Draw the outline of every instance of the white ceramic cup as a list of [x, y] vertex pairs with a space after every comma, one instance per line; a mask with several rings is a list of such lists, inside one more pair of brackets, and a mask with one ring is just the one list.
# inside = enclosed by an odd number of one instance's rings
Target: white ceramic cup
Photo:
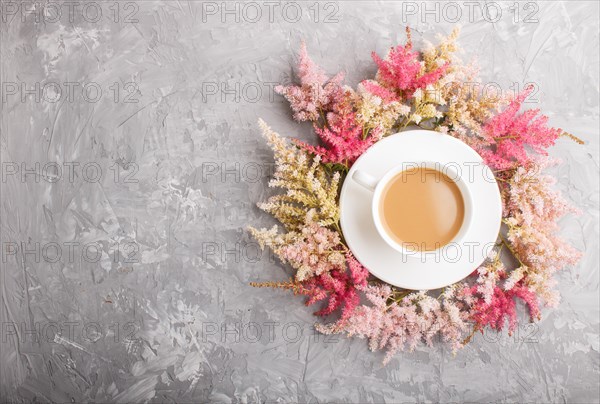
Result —
[[[472, 221], [473, 205], [468, 182], [461, 173], [461, 169], [453, 164], [445, 164], [437, 162], [423, 161], [395, 167], [388, 171], [378, 180], [372, 176], [363, 171], [358, 170], [353, 173], [352, 179], [357, 183], [373, 193], [372, 204], [372, 215], [377, 230], [380, 235], [388, 245], [405, 255], [416, 257], [420, 257], [424, 254], [433, 254], [438, 253], [445, 248], [459, 245], [463, 242]], [[383, 219], [380, 204], [382, 193], [390, 181], [392, 179], [401, 172], [417, 168], [422, 169], [433, 169], [446, 175], [456, 183], [463, 197], [464, 209], [464, 215], [463, 222], [459, 230], [455, 236], [449, 243], [445, 244], [434, 250], [420, 250], [414, 244], [408, 243], [401, 244], [394, 240], [391, 235], [387, 232], [383, 223]]]

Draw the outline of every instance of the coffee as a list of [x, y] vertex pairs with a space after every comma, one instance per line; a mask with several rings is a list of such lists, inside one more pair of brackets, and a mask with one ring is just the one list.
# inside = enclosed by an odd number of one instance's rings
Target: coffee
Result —
[[429, 168], [412, 168], [401, 172], [389, 180], [382, 193], [379, 208], [383, 227], [390, 237], [400, 244], [421, 251], [431, 251], [450, 243], [458, 233], [463, 223], [465, 212], [465, 206], [462, 194], [457, 183], [447, 175], [437, 170]]

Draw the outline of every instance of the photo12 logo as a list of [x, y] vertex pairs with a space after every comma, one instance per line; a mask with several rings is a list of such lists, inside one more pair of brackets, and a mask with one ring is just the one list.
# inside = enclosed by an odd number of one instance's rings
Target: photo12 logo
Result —
[[56, 82], [52, 81], [31, 83], [6, 81], [1, 83], [1, 95], [2, 103], [17, 102], [25, 103], [29, 102], [54, 104], [63, 101], [70, 103], [79, 102], [83, 102], [95, 104], [105, 98], [114, 103], [135, 104], [139, 102], [140, 91], [137, 83], [133, 82], [115, 82], [104, 86], [95, 82]]
[[216, 182], [225, 183], [229, 182], [234, 183], [246, 182], [247, 183], [257, 183], [262, 181], [266, 178], [273, 176], [275, 169], [275, 163], [252, 162], [230, 161], [206, 161], [201, 164], [200, 169], [202, 183]]
[[214, 81], [206, 81], [201, 84], [202, 103], [227, 103], [231, 102], [240, 103], [256, 103], [266, 98], [271, 103], [275, 102], [275, 87], [279, 84], [276, 82], [248, 82], [244, 83], [238, 82], [233, 83]]
[[104, 172], [100, 164], [96, 162], [88, 162], [84, 163], [76, 162], [45, 162], [42, 166], [42, 162], [2, 162], [1, 167], [1, 182], [6, 184], [9, 180], [24, 183], [39, 183], [43, 182], [53, 184], [61, 182], [66, 182], [72, 184], [77, 180], [80, 179], [87, 183], [98, 183], [103, 181], [106, 174], [116, 183], [122, 183], [127, 184], [138, 183], [138, 179], [135, 177], [139, 170], [139, 166], [133, 162], [121, 164], [115, 163], [108, 167], [108, 173]]
[[[312, 342], [326, 344], [333, 344], [346, 341], [335, 334], [324, 334], [317, 331], [313, 324], [304, 324], [297, 322], [291, 322], [281, 323], [272, 321], [266, 322], [223, 322], [205, 321], [200, 324], [199, 334], [203, 343], [215, 342], [225, 344], [234, 344], [238, 343], [249, 344], [257, 343], [264, 344], [283, 342], [289, 344], [308, 339]], [[473, 323], [467, 323], [473, 339], [481, 337], [487, 343], [496, 344], [527, 343], [525, 344], [539, 343], [539, 326], [534, 323], [517, 324], [514, 331], [510, 334], [494, 330], [486, 329], [480, 333], [476, 332], [478, 326]], [[428, 324], [407, 321], [405, 329], [396, 330], [401, 336], [404, 331], [415, 334], [431, 331]], [[443, 342], [441, 334], [436, 334], [434, 338], [437, 342]]]
[[2, 242], [2, 249], [1, 256], [3, 264], [22, 261], [53, 264], [60, 262], [64, 264], [70, 264], [83, 262], [90, 263], [97, 263], [108, 260], [105, 264], [132, 264], [140, 262], [140, 247], [134, 240], [79, 242], [74, 241], [58, 242], [54, 241], [44, 242], [28, 240], [19, 242], [15, 241]]
[[270, 321], [261, 323], [255, 322], [201, 322], [200, 329], [201, 338], [203, 343], [214, 342], [226, 343], [230, 344], [235, 343], [259, 343], [263, 344], [272, 343], [280, 341], [287, 343], [296, 343], [307, 338], [311, 338], [312, 342], [321, 342], [325, 344], [337, 343], [342, 340], [336, 334], [328, 335], [320, 333], [314, 328], [314, 324], [303, 324], [296, 322], [290, 322], [282, 323]]
[[40, 24], [74, 23], [81, 20], [90, 23], [97, 23], [107, 18], [114, 23], [138, 23], [140, 19], [136, 17], [139, 11], [139, 3], [131, 1], [108, 1], [104, 2], [88, 1], [24, 1], [2, 0], [0, 4], [2, 23], [9, 24], [16, 21], [23, 23], [30, 21]]
[[267, 261], [273, 263], [278, 260], [271, 249], [263, 249], [258, 242], [228, 242], [202, 241], [200, 247], [200, 257], [203, 262], [221, 264], [233, 263], [238, 264], [242, 262], [253, 264], [263, 261]]
[[307, 19], [316, 23], [338, 23], [340, 15], [338, 2], [329, 1], [325, 2], [271, 1], [264, 1], [260, 2], [250, 1], [203, 1], [201, 4], [201, 19], [203, 23], [214, 21], [225, 23], [257, 23], [261, 21], [265, 21], [271, 23], [282, 21], [288, 23], [297, 23], [303, 19]]
[[539, 5], [535, 2], [506, 2], [484, 1], [467, 1], [461, 2], [447, 1], [422, 1], [418, 2], [410, 1], [401, 1], [401, 11], [402, 15], [401, 22], [405, 24], [412, 22], [416, 19], [422, 23], [439, 23], [443, 21], [451, 23], [467, 22], [471, 23], [482, 21], [493, 23], [500, 21], [506, 15], [510, 15], [513, 23], [524, 23], [535, 24], [539, 23], [538, 15], [539, 9]]
[[35, 323], [23, 322], [19, 323], [13, 322], [2, 322], [2, 344], [7, 344], [16, 339], [20, 343], [48, 343], [61, 344], [66, 343], [71, 345], [76, 342], [85, 343], [94, 343], [104, 338], [110, 338], [114, 343], [125, 342], [131, 342], [137, 340], [136, 333], [140, 330], [140, 325], [132, 321], [122, 323], [116, 322], [107, 325], [94, 321], [81, 322], [81, 321], [50, 321], [46, 322], [33, 322]]
[[539, 84], [535, 82], [513, 82], [504, 88], [500, 83], [492, 81], [487, 82], [469, 81], [462, 82], [460, 81], [449, 81], [439, 88], [427, 88], [423, 90], [416, 90], [423, 93], [426, 98], [439, 100], [443, 99], [443, 94], [452, 89], [464, 91], [466, 93], [476, 95], [485, 99], [511, 99], [517, 96], [528, 87], [532, 91], [527, 95], [523, 101], [526, 104], [539, 103], [538, 93], [540, 88]]

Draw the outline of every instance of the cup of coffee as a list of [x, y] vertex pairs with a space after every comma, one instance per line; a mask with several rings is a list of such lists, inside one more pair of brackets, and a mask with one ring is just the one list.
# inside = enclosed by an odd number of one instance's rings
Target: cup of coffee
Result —
[[406, 255], [416, 256], [437, 251], [451, 244], [460, 244], [471, 224], [472, 212], [472, 201], [467, 181], [461, 175], [460, 168], [454, 165], [423, 161], [395, 167], [386, 173], [378, 180], [367, 173], [359, 170], [354, 172], [352, 179], [365, 188], [373, 192], [372, 207], [373, 219], [378, 232], [388, 245]]

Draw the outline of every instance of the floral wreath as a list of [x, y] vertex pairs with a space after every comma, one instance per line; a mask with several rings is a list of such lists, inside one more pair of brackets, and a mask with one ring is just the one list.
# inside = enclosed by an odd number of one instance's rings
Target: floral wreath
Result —
[[[378, 68], [375, 79], [360, 82], [356, 91], [342, 84], [344, 76], [341, 72], [330, 79], [309, 57], [304, 42], [301, 46], [298, 70], [300, 84], [275, 87], [290, 102], [295, 121], [311, 121], [322, 145], [314, 146], [293, 138], [292, 145], [260, 121], [263, 134], [274, 153], [276, 168], [269, 186], [284, 190], [257, 206], [275, 217], [283, 226], [283, 234], [276, 225], [270, 229], [248, 228], [262, 248], [268, 247], [295, 270], [295, 276], [286, 282], [252, 282], [252, 286], [286, 289], [307, 297], [306, 305], [324, 302], [316, 316], [336, 315], [336, 321], [314, 325], [318, 331], [326, 334], [339, 333], [368, 339], [370, 350], [386, 349], [385, 364], [398, 350], [413, 349], [421, 342], [431, 346], [436, 336], [451, 345], [454, 352], [469, 342], [475, 332], [489, 328], [500, 331], [507, 325], [511, 333], [517, 326], [516, 304], [520, 300], [527, 307], [531, 322], [541, 318], [540, 305], [556, 306], [560, 300], [553, 273], [578, 261], [581, 253], [558, 237], [558, 221], [564, 214], [577, 212], [552, 187], [556, 180], [542, 170], [559, 162], [548, 157], [546, 150], [560, 137], [567, 137], [581, 144], [581, 140], [559, 129], [546, 126], [548, 119], [535, 108], [518, 113], [533, 87], [511, 97], [479, 91], [478, 71], [474, 64], [463, 64], [457, 55], [457, 29], [436, 46], [429, 44], [420, 52], [413, 49], [408, 27], [406, 44], [392, 47], [384, 60], [373, 51], [372, 57]], [[502, 227], [495, 246], [488, 258], [465, 279], [439, 291], [415, 291], [398, 288], [371, 277], [367, 269], [358, 262], [346, 244], [340, 228], [339, 189], [353, 163], [372, 145], [384, 137], [402, 131], [410, 124], [440, 132], [440, 136], [454, 136], [476, 150], [493, 171], [502, 195]]]

